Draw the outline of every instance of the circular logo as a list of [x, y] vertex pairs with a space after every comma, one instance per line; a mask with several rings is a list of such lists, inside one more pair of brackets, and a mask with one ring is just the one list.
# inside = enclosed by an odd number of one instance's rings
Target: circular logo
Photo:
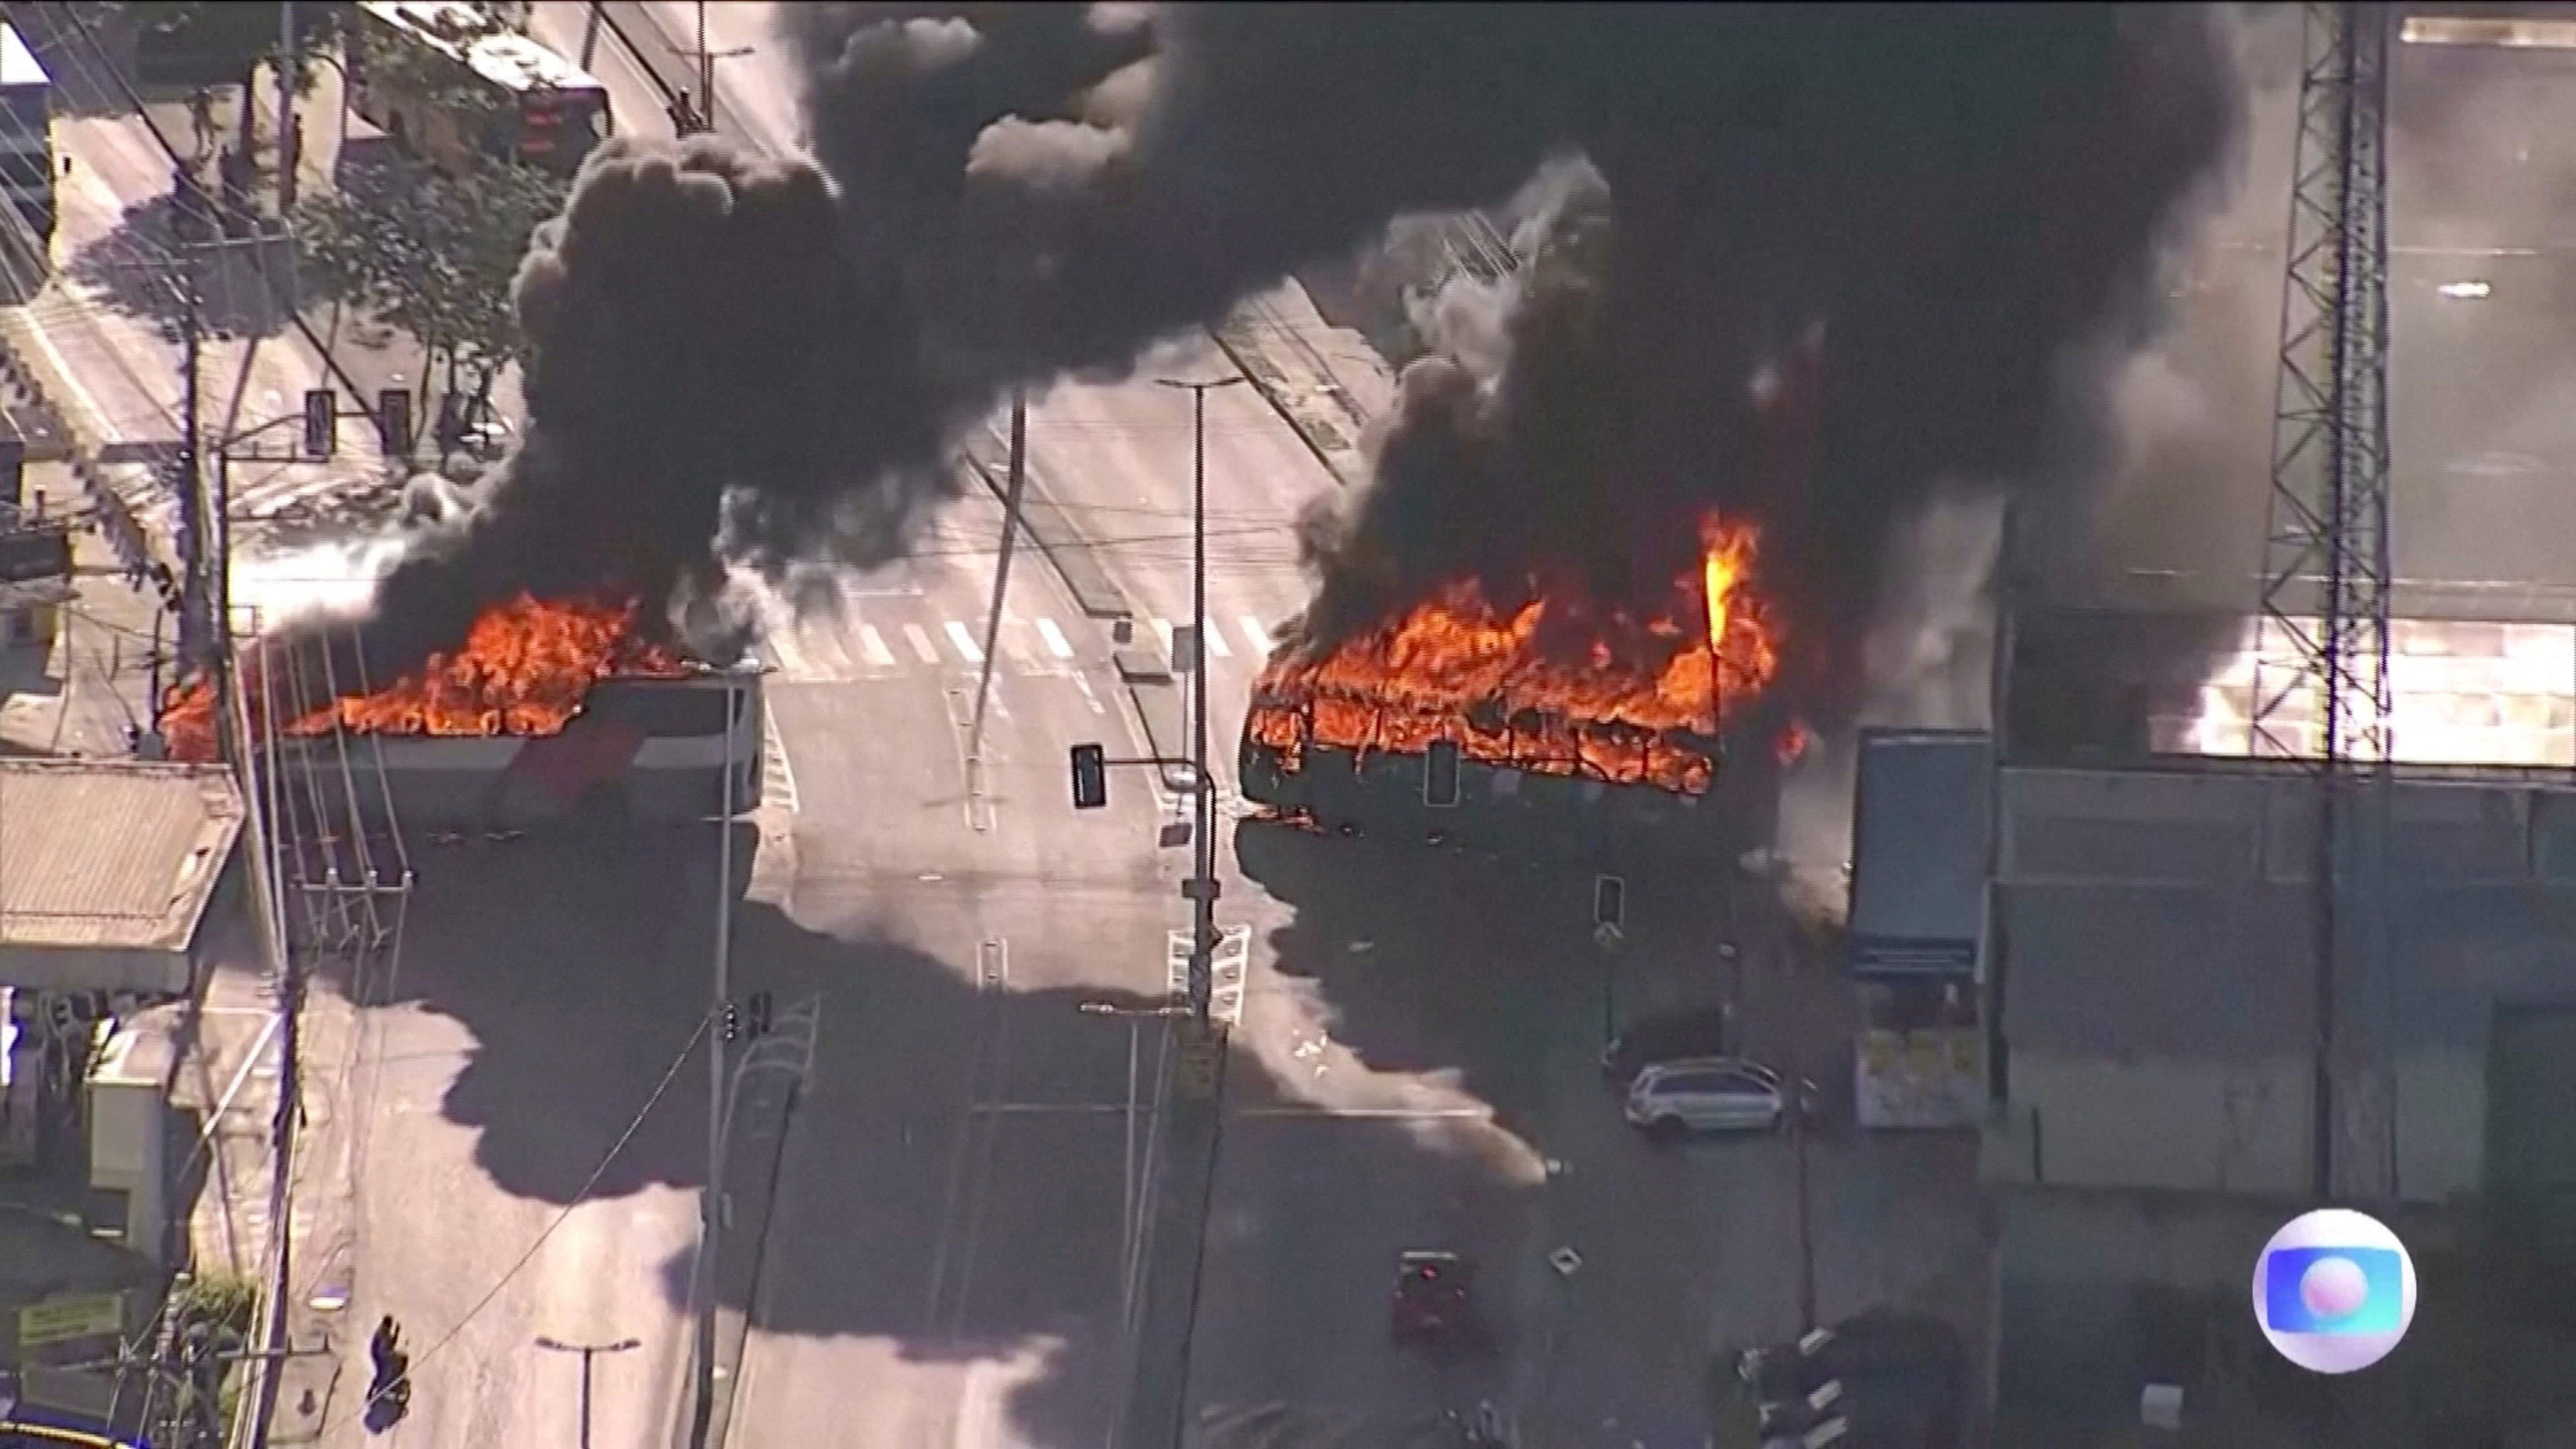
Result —
[[2417, 1278], [2411, 1258], [2395, 1233], [2369, 1214], [2346, 1209], [2321, 1209], [2302, 1214], [2279, 1229], [2268, 1242], [2255, 1267], [2251, 1298], [2258, 1323], [2273, 1347], [2291, 1363], [2316, 1373], [2343, 1374], [2369, 1367], [2386, 1357], [2406, 1335], [2417, 1304]]

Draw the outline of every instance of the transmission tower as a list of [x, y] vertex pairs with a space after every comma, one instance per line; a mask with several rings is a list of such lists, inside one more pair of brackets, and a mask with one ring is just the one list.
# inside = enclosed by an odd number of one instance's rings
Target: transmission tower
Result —
[[2251, 742], [2254, 754], [2299, 759], [2313, 768], [2317, 814], [2313, 856], [2315, 981], [2313, 1191], [2322, 1198], [2394, 1195], [2393, 1092], [2354, 1022], [2351, 1002], [2385, 1002], [2386, 874], [2390, 772], [2389, 612], [2391, 579], [2388, 486], [2385, 135], [2393, 13], [2380, 3], [2307, 4], [2272, 447], [2272, 471]]

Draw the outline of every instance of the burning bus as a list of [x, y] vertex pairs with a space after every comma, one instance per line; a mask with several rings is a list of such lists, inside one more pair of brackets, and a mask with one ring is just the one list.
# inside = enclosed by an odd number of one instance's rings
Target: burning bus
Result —
[[[461, 645], [382, 685], [333, 676], [322, 660], [272, 646], [244, 654], [243, 693], [253, 737], [270, 742], [284, 782], [343, 794], [363, 816], [390, 810], [402, 823], [432, 828], [525, 828], [580, 818], [680, 821], [744, 813], [760, 804], [766, 731], [760, 672], [756, 666], [718, 667], [651, 640], [637, 626], [637, 605], [589, 600], [543, 601], [524, 595], [484, 612]], [[218, 753], [214, 690], [200, 681], [176, 689], [165, 705], [162, 732], [172, 758], [211, 761]], [[352, 791], [338, 783], [344, 765], [358, 784]]]
[[1598, 604], [1569, 589], [1532, 588], [1525, 599], [1499, 601], [1473, 580], [1458, 580], [1389, 621], [1322, 648], [1293, 640], [1274, 654], [1256, 682], [1242, 742], [1240, 777], [1246, 798], [1286, 818], [1331, 830], [1420, 832], [1435, 839], [1541, 854], [1596, 854], [1647, 833], [1661, 845], [1736, 849], [1769, 829], [1779, 767], [1804, 737], [1773, 719], [1761, 696], [1779, 666], [1771, 620], [1747, 584], [1759, 541], [1754, 529], [1711, 515], [1701, 524], [1702, 557], [1654, 613]]
[[[1696, 518], [1697, 556], [1650, 598], [1601, 601], [1564, 573], [1535, 569], [1511, 598], [1462, 577], [1359, 633], [1318, 644], [1294, 628], [1255, 682], [1238, 762], [1244, 797], [1287, 820], [1329, 829], [1407, 833], [1533, 855], [1617, 855], [1624, 840], [1651, 838], [1658, 853], [1741, 850], [1770, 843], [1782, 771], [1806, 748], [1806, 729], [1770, 689], [1780, 671], [1783, 624], [1758, 585], [1762, 532], [1752, 520], [1711, 511]], [[1792, 496], [1806, 480], [1822, 418], [1824, 337], [1819, 327], [1755, 379], [1754, 492]]]

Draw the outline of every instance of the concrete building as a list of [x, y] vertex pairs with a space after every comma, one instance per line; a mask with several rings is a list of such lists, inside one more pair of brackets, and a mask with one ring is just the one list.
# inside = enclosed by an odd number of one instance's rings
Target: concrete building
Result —
[[[2149, 1384], [2179, 1384], [2205, 1427], [2219, 1358], [2244, 1358], [2250, 1276], [2270, 1232], [2315, 1201], [2318, 1003], [2329, 988], [2349, 1055], [2338, 1068], [2330, 1162], [2341, 1192], [2381, 1204], [2428, 1253], [2448, 1250], [2506, 1212], [2530, 1235], [2554, 1229], [2576, 1242], [2576, 992], [2576, 631], [2560, 626], [2408, 621], [2397, 637], [2395, 765], [2378, 913], [2345, 903], [2349, 921], [2384, 921], [2384, 931], [2321, 968], [2317, 782], [2302, 761], [2245, 757], [2258, 630], [2191, 688], [2097, 665], [2008, 699], [1998, 768], [1985, 960], [1991, 1106], [1983, 1161], [1997, 1210], [1997, 1444], [2092, 1445], [2138, 1417]], [[2183, 657], [2176, 631], [2209, 641], [2208, 621], [2091, 617], [2037, 621], [2029, 635], [2052, 657], [2141, 661]]]
[[228, 880], [245, 815], [232, 775], [221, 767], [117, 761], [18, 759], [0, 761], [0, 982], [29, 994], [185, 997], [198, 979], [210, 908]]
[[168, 1093], [209, 956], [228, 934], [212, 924], [238, 873], [232, 869], [245, 812], [231, 775], [220, 767], [116, 761], [22, 759], [0, 761], [0, 983], [9, 1004], [7, 1114], [18, 1154], [40, 1179], [25, 1188], [146, 1265], [170, 1262], [169, 1226], [182, 1185], [172, 1180]]

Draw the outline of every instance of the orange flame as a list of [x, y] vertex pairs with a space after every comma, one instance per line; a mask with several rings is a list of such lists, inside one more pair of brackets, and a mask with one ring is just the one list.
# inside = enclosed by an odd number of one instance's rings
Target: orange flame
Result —
[[[677, 678], [691, 672], [685, 661], [635, 631], [638, 603], [586, 599], [544, 602], [525, 593], [477, 618], [460, 649], [433, 655], [418, 669], [371, 693], [311, 703], [319, 680], [280, 677], [260, 679], [265, 662], [285, 656], [257, 650], [244, 657], [244, 689], [258, 730], [261, 710], [272, 707], [291, 715], [279, 734], [312, 737], [340, 727], [354, 733], [447, 737], [542, 736], [557, 733], [578, 714], [593, 683], [606, 678]], [[162, 728], [171, 758], [202, 762], [218, 758], [214, 688], [201, 679], [172, 689], [165, 705]]]
[[1309, 743], [1367, 752], [1422, 753], [1436, 740], [1450, 741], [1468, 758], [1536, 773], [1651, 784], [1684, 794], [1703, 794], [1714, 777], [1716, 740], [1731, 704], [1756, 697], [1777, 672], [1777, 646], [1766, 608], [1751, 588], [1759, 538], [1754, 528], [1710, 516], [1702, 526], [1703, 557], [1675, 586], [1664, 610], [1650, 618], [1571, 597], [1537, 597], [1506, 614], [1471, 580], [1457, 581], [1399, 618], [1317, 657], [1288, 650], [1273, 658], [1257, 682], [1248, 732], [1296, 770]]

